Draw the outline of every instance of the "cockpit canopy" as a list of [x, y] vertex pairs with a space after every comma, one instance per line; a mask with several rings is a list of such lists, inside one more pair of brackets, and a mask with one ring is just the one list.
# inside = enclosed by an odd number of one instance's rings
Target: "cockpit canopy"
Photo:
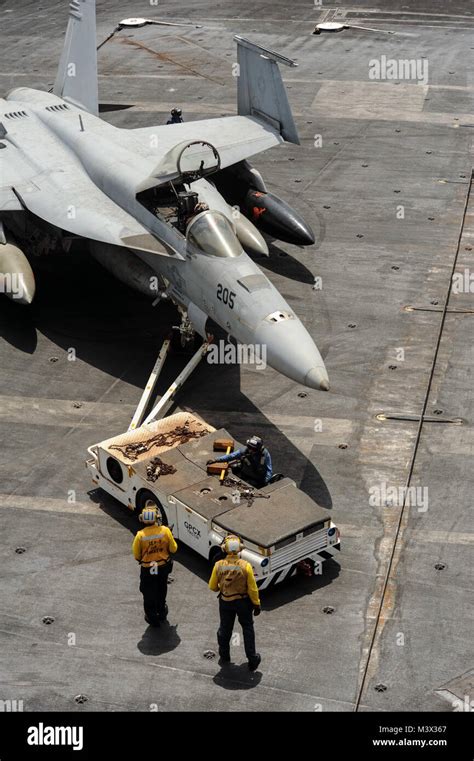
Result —
[[215, 147], [206, 141], [200, 140], [187, 140], [174, 145], [162, 158], [147, 177], [136, 186], [136, 194], [169, 182], [177, 184], [190, 183], [219, 171], [221, 164], [219, 153]]
[[189, 142], [181, 143], [172, 150], [169, 155], [169, 160], [175, 159], [178, 172], [183, 181], [188, 183], [207, 176], [216, 172], [220, 169], [220, 157], [216, 148], [206, 141], [196, 140]]
[[220, 257], [238, 257], [242, 252], [242, 247], [234, 232], [228, 219], [220, 212], [211, 210], [207, 210], [194, 217], [187, 226], [186, 235], [187, 240], [208, 254]]

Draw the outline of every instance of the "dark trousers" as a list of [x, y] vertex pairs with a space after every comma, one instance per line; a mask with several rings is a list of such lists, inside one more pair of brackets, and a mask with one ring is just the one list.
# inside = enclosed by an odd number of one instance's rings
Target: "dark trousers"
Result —
[[217, 634], [220, 655], [224, 657], [230, 657], [230, 643], [236, 616], [242, 628], [244, 640], [244, 646], [246, 655], [249, 660], [255, 658], [256, 653], [253, 614], [253, 606], [249, 598], [238, 599], [233, 601], [223, 601], [220, 597], [219, 602], [220, 624]]
[[166, 605], [167, 587], [167, 581], [172, 565], [168, 563], [162, 566], [157, 566], [149, 568], [142, 567], [140, 577], [140, 591], [143, 596], [144, 611], [146, 616], [152, 624], [166, 617], [167, 609]]
[[240, 463], [232, 467], [233, 474], [242, 479], [248, 484], [256, 489], [262, 489], [265, 485], [265, 481], [264, 477], [260, 475], [256, 472], [253, 472], [248, 469], [242, 469]]

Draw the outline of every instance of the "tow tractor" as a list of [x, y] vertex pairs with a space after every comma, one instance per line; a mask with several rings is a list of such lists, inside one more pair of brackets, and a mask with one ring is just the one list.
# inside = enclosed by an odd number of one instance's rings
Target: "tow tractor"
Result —
[[236, 534], [245, 542], [242, 557], [252, 564], [259, 589], [265, 589], [299, 572], [308, 575], [321, 573], [323, 561], [336, 555], [340, 549], [339, 531], [326, 511], [300, 490], [292, 479], [280, 475], [262, 489], [257, 489], [231, 473], [230, 467], [207, 465], [208, 459], [216, 459], [216, 450], [233, 451], [241, 446], [225, 428], [217, 429], [191, 412], [181, 412], [165, 417], [164, 413], [173, 402], [174, 395], [208, 349], [208, 344], [203, 344], [143, 423], [139, 424], [169, 348], [165, 342], [128, 431], [91, 446], [86, 464], [95, 486], [101, 488], [132, 511], [140, 511], [146, 506], [157, 506], [164, 524], [171, 527], [176, 538], [213, 563], [222, 556], [221, 544], [229, 533]]

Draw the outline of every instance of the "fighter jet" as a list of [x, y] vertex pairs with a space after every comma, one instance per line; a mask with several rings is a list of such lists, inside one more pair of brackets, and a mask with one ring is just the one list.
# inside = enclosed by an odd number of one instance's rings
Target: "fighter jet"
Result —
[[0, 100], [0, 270], [6, 279], [21, 281], [22, 289], [10, 292], [27, 304], [34, 298], [34, 274], [23, 251], [34, 240], [38, 249], [64, 249], [76, 235], [89, 241], [92, 255], [116, 277], [149, 296], [154, 287], [155, 297], [171, 299], [180, 310], [182, 334], [196, 332], [204, 338], [221, 334], [239, 344], [265, 346], [268, 364], [288, 377], [311, 388], [329, 390], [329, 381], [323, 360], [313, 340], [293, 310], [246, 252], [268, 255], [268, 247], [258, 228], [280, 239], [307, 246], [315, 241], [311, 230], [294, 210], [268, 191], [259, 172], [248, 163], [248, 158], [284, 141], [300, 143], [278, 64], [295, 65], [291, 60], [237, 36], [237, 116], [134, 129], [118, 129], [99, 118], [98, 98], [95, 0], [72, 0], [63, 51], [52, 93], [19, 86]]

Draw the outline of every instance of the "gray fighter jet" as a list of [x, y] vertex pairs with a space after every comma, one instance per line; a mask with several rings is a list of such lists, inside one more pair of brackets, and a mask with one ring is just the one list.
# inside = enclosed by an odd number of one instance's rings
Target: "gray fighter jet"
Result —
[[0, 267], [4, 284], [14, 285], [16, 276], [22, 288], [3, 288], [27, 304], [34, 298], [34, 274], [23, 251], [33, 239], [45, 249], [64, 248], [74, 235], [89, 240], [93, 256], [115, 276], [144, 293], [172, 300], [181, 312], [183, 333], [195, 331], [203, 337], [225, 335], [240, 344], [265, 346], [268, 365], [310, 388], [329, 390], [328, 375], [317, 347], [292, 309], [244, 250], [268, 255], [267, 245], [259, 230], [303, 246], [314, 242], [312, 231], [294, 210], [268, 191], [260, 174], [246, 159], [284, 141], [300, 143], [277, 63], [294, 65], [293, 61], [238, 37], [238, 116], [135, 129], [119, 129], [98, 118], [98, 99], [95, 0], [72, 0], [64, 47], [52, 93], [21, 87], [10, 91], [0, 102]]

